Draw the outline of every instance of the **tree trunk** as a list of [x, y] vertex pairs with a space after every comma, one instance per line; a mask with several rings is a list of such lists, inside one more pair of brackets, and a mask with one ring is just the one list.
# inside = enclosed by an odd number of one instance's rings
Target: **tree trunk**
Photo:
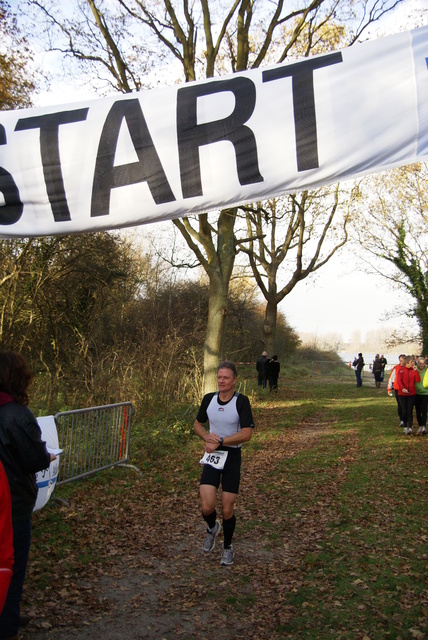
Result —
[[428, 355], [428, 310], [424, 300], [418, 302], [415, 312], [415, 315], [418, 321], [419, 326], [420, 330], [420, 336], [422, 345], [421, 348], [422, 349], [421, 353], [424, 355]]
[[217, 367], [220, 361], [224, 356], [223, 350], [228, 306], [228, 297], [230, 280], [235, 260], [235, 249], [234, 228], [236, 217], [236, 209], [222, 210], [218, 219], [217, 232], [217, 246], [215, 254], [207, 252], [209, 256], [208, 263], [204, 265], [210, 281], [209, 306], [206, 338], [204, 346], [204, 394], [217, 389]]
[[265, 316], [263, 326], [263, 338], [264, 348], [267, 352], [269, 358], [276, 354], [277, 348], [276, 350], [275, 340], [277, 317], [277, 304], [269, 300], [266, 305]]
[[428, 353], [428, 326], [426, 323], [422, 328], [421, 334], [422, 344], [422, 354], [427, 355]]
[[224, 356], [223, 350], [226, 321], [228, 309], [227, 307], [228, 299], [228, 283], [224, 287], [221, 280], [215, 272], [210, 279], [209, 301], [209, 305], [205, 343], [204, 344], [204, 393], [208, 393], [217, 390], [217, 369], [219, 362]]

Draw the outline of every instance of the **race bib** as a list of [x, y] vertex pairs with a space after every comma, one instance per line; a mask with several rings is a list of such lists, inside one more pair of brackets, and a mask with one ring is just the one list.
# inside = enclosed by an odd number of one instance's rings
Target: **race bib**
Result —
[[216, 452], [210, 453], [205, 452], [204, 456], [200, 459], [200, 464], [208, 464], [218, 470], [223, 470], [228, 455], [228, 451], [218, 450]]

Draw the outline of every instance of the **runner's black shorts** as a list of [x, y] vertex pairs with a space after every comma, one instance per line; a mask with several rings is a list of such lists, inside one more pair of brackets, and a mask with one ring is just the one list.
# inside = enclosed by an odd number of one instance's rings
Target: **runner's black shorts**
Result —
[[235, 448], [221, 447], [220, 450], [228, 451], [228, 456], [223, 470], [220, 471], [209, 465], [204, 465], [201, 476], [200, 484], [212, 485], [218, 489], [221, 481], [222, 491], [238, 494], [239, 490], [241, 471], [241, 448]]

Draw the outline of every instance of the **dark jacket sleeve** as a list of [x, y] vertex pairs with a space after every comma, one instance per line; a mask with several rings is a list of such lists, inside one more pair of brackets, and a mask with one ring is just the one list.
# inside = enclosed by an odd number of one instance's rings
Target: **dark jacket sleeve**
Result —
[[22, 473], [29, 474], [33, 474], [47, 468], [50, 463], [50, 455], [46, 447], [46, 443], [42, 440], [40, 428], [35, 417], [29, 408], [16, 402], [12, 402], [2, 407], [0, 414], [0, 438], [2, 447], [2, 451], [6, 457], [10, 458], [7, 462], [16, 464], [20, 468]]
[[0, 457], [8, 478], [12, 501], [12, 516], [14, 521], [23, 520], [30, 517], [37, 497], [37, 487], [34, 474], [49, 467], [50, 463], [50, 455], [41, 436], [41, 431], [36, 419], [29, 408], [14, 401], [0, 407]]
[[50, 461], [50, 455], [46, 447], [46, 443], [42, 440], [40, 427], [30, 411], [26, 418], [14, 433], [15, 439], [15, 443], [19, 452], [20, 463], [24, 472], [33, 474], [49, 467]]

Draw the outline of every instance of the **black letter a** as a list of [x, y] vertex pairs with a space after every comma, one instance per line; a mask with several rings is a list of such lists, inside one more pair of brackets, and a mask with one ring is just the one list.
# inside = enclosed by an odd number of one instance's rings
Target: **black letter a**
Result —
[[[100, 140], [96, 162], [93, 187], [91, 209], [91, 217], [109, 215], [110, 197], [111, 189], [147, 181], [154, 200], [158, 204], [174, 201], [175, 197], [168, 182], [152, 140], [138, 99], [115, 102], [106, 118]], [[123, 119], [127, 122], [128, 129], [139, 161], [125, 165], [114, 166], [114, 161], [118, 138]]]

